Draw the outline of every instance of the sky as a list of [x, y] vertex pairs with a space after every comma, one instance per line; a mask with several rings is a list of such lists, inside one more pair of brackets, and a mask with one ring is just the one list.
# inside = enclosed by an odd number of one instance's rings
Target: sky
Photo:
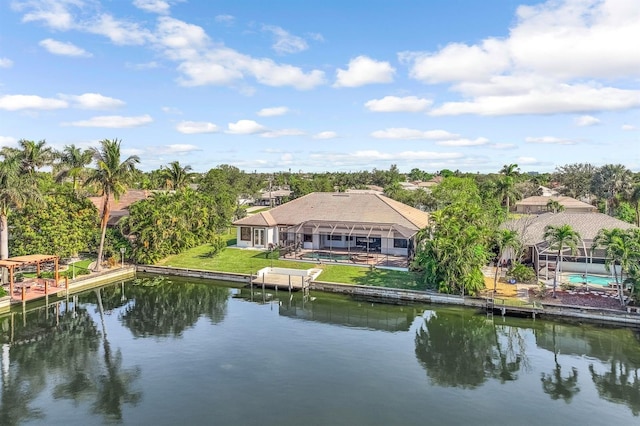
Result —
[[556, 167], [571, 163], [621, 164], [640, 172], [640, 1], [636, 0], [455, 0], [322, 0], [0, 0], [0, 146], [16, 146], [18, 139], [43, 140], [58, 150], [70, 144], [86, 148], [98, 146], [101, 139], [121, 139], [123, 155], [139, 155], [141, 170], [150, 171], [176, 160], [200, 173], [225, 163], [249, 172], [303, 171], [309, 172], [387, 169], [394, 163], [403, 173], [415, 168], [431, 172], [445, 169], [484, 173], [498, 172], [504, 164], [518, 164], [523, 172], [552, 172]]

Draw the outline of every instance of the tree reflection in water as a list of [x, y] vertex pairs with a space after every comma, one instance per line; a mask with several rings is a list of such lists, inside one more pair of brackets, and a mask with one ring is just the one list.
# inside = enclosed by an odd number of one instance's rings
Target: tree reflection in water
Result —
[[552, 324], [552, 339], [555, 368], [551, 374], [543, 373], [542, 372], [541, 379], [543, 390], [546, 393], [554, 400], [563, 399], [566, 403], [570, 403], [572, 399], [580, 390], [578, 386], [578, 370], [574, 367], [571, 368], [571, 373], [566, 377], [562, 377], [562, 368], [558, 361], [558, 353], [556, 337], [556, 324]]
[[[165, 278], [145, 278], [137, 280], [127, 288], [127, 294], [134, 299], [133, 303], [127, 305], [120, 317], [123, 324], [129, 328], [136, 337], [163, 336], [179, 336], [187, 329], [193, 327], [200, 317], [205, 315], [215, 324], [221, 322], [226, 315], [229, 292], [229, 288], [212, 285], [181, 282], [170, 282]], [[154, 287], [152, 291], [148, 291], [148, 287]]]
[[516, 328], [505, 326], [497, 326], [484, 317], [460, 310], [450, 311], [443, 309], [436, 312], [430, 312], [422, 326], [417, 331], [415, 339], [415, 352], [418, 360], [433, 383], [442, 386], [460, 387], [471, 389], [481, 385], [489, 378], [498, 380], [502, 383], [517, 379], [519, 370], [528, 364], [525, 354], [524, 340]]

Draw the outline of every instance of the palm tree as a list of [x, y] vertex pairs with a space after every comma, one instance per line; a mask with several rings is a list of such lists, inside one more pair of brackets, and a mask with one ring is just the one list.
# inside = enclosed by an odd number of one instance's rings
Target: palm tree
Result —
[[77, 181], [85, 171], [85, 167], [90, 164], [93, 158], [92, 150], [84, 150], [72, 144], [64, 147], [63, 151], [59, 156], [58, 172], [55, 179], [58, 183], [62, 182], [68, 178], [72, 178], [73, 187], [73, 191], [77, 192]]
[[[507, 249], [512, 249], [516, 252], [522, 245], [519, 235], [516, 231], [507, 229], [500, 229], [495, 236], [495, 240], [499, 250], [497, 260], [500, 261], [504, 255]], [[495, 294], [497, 288], [498, 272], [499, 268], [497, 264], [496, 266], [494, 280], [494, 286], [493, 290]]]
[[25, 174], [21, 166], [21, 158], [20, 151], [16, 150], [2, 150], [1, 154], [4, 158], [0, 163], [0, 259], [6, 259], [9, 255], [8, 242], [9, 238], [8, 217], [11, 210], [22, 207], [29, 199], [38, 200], [41, 198], [36, 182], [32, 175]]
[[36, 170], [48, 165], [52, 164], [54, 158], [54, 154], [51, 147], [46, 147], [46, 141], [44, 140], [37, 142], [22, 139], [18, 141], [19, 147], [20, 145], [21, 169], [32, 176], [36, 171]]
[[556, 200], [551, 199], [546, 205], [546, 207], [548, 211], [552, 211], [554, 213], [560, 212], [565, 210], [565, 207], [562, 205]]
[[547, 225], [544, 230], [544, 239], [549, 245], [549, 249], [557, 249], [556, 259], [557, 258], [553, 284], [553, 297], [556, 298], [556, 291], [558, 276], [561, 267], [562, 259], [562, 255], [565, 248], [569, 248], [572, 254], [576, 253], [578, 244], [581, 238], [578, 232], [573, 229], [569, 224], [559, 225], [560, 226]]
[[[613, 265], [613, 273], [616, 284], [619, 299], [622, 305], [625, 305], [623, 286], [625, 273], [629, 273], [638, 268], [638, 262], [640, 262], [640, 234], [637, 230], [631, 229], [626, 231], [616, 228], [612, 229], [601, 229], [596, 236], [592, 245], [592, 250], [600, 247], [605, 250], [605, 266], [608, 272]], [[617, 266], [619, 266], [619, 275]]]
[[104, 197], [101, 215], [101, 236], [95, 269], [95, 271], [100, 271], [101, 267], [107, 224], [110, 212], [110, 203], [112, 196], [116, 201], [126, 190], [126, 184], [130, 176], [133, 172], [135, 168], [135, 164], [139, 163], [139, 157], [134, 155], [121, 162], [121, 155], [120, 150], [121, 140], [115, 139], [111, 140], [105, 139], [101, 141], [101, 148], [91, 148], [93, 158], [96, 162], [96, 168], [92, 173], [86, 183], [88, 184], [95, 183], [99, 186], [100, 191]]
[[189, 165], [182, 167], [178, 161], [174, 161], [170, 163], [169, 162], [169, 166], [165, 168], [161, 168], [161, 176], [165, 179], [167, 187], [176, 190], [182, 189], [188, 185], [190, 181], [191, 176], [193, 176], [192, 167]]
[[498, 192], [501, 196], [501, 200], [505, 200], [507, 215], [510, 210], [510, 199], [518, 195], [514, 192], [515, 178], [519, 173], [519, 168], [517, 164], [510, 164], [503, 166], [499, 173], [504, 176], [498, 181]]
[[592, 181], [592, 192], [605, 199], [606, 203], [606, 210], [608, 215], [613, 216], [615, 207], [618, 200], [618, 195], [629, 191], [632, 181], [632, 172], [623, 165], [619, 164], [608, 164], [599, 168], [593, 176]]
[[630, 191], [629, 191], [627, 199], [631, 203], [635, 210], [636, 222], [636, 226], [640, 227], [640, 183], [636, 183]]

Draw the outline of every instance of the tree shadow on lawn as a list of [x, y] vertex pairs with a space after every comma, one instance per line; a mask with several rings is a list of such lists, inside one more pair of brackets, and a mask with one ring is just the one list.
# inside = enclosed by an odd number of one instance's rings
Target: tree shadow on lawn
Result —
[[354, 278], [354, 284], [360, 285], [380, 287], [403, 289], [425, 291], [427, 287], [422, 278], [422, 274], [415, 272], [403, 272], [387, 270], [376, 269], [367, 271], [364, 275]]

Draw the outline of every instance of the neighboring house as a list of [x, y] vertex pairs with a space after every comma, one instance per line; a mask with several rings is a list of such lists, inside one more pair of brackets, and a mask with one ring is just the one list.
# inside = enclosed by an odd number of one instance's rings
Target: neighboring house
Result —
[[557, 213], [550, 212], [538, 215], [525, 215], [518, 219], [509, 221], [502, 225], [503, 228], [515, 230], [519, 233], [525, 250], [524, 255], [524, 262], [533, 264], [536, 270], [545, 274], [555, 266], [557, 251], [549, 248], [548, 244], [544, 241], [545, 228], [549, 225], [555, 226], [570, 225], [580, 236], [582, 241], [578, 246], [578, 252], [572, 255], [569, 249], [565, 250], [562, 256], [562, 267], [564, 271], [571, 272], [608, 275], [604, 266], [605, 260], [604, 251], [600, 249], [593, 251], [591, 249], [593, 241], [600, 230], [619, 228], [624, 230], [636, 227], [631, 224], [601, 213], [574, 213], [565, 211]]
[[550, 211], [547, 206], [550, 201], [556, 201], [564, 208], [564, 212], [583, 213], [590, 213], [597, 212], [597, 207], [570, 197], [562, 196], [532, 196], [519, 201], [515, 203], [516, 209], [516, 213], [535, 214], [543, 213]]
[[254, 200], [254, 205], [269, 206], [277, 206], [282, 204], [285, 198], [291, 197], [292, 191], [285, 189], [275, 189], [270, 191], [268, 190], [262, 191], [255, 201]]
[[366, 193], [312, 193], [269, 210], [233, 222], [237, 227], [237, 246], [242, 247], [266, 248], [277, 245], [286, 249], [335, 250], [384, 254], [411, 257], [414, 249], [414, 238], [418, 231], [428, 225], [428, 214], [419, 210], [378, 194]]
[[[125, 194], [121, 195], [117, 201], [111, 198], [110, 203], [110, 213], [107, 225], [110, 226], [115, 226], [121, 218], [128, 215], [129, 213], [128, 209], [130, 205], [138, 201], [143, 200], [148, 198], [152, 192], [147, 190], [127, 190]], [[101, 215], [104, 201], [104, 196], [98, 197], [89, 197], [90, 201], [95, 205], [98, 211], [99, 215]]]

